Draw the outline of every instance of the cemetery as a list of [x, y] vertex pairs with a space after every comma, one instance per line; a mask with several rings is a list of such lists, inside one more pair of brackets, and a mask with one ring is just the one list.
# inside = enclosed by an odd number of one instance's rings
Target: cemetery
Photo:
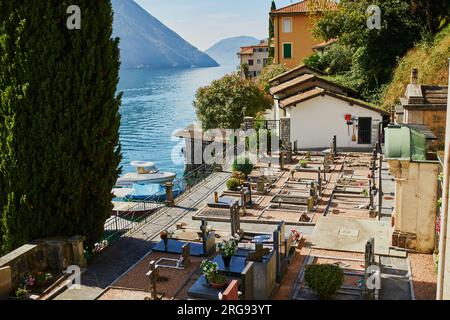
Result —
[[[285, 154], [279, 165], [272, 165], [271, 161], [260, 161], [247, 176], [235, 171], [230, 178], [240, 180], [237, 187], [229, 182], [223, 190], [211, 194], [208, 201], [189, 219], [185, 219], [162, 232], [149, 254], [106, 290], [98, 299], [114, 299], [120, 296], [147, 299], [237, 300], [262, 300], [275, 299], [279, 296], [295, 300], [318, 299], [324, 294], [312, 284], [309, 274], [315, 268], [328, 268], [339, 275], [336, 290], [331, 299], [380, 299], [381, 290], [367, 290], [368, 266], [381, 267], [382, 257], [394, 257], [406, 260], [406, 254], [391, 247], [389, 240], [389, 221], [380, 221], [376, 213], [377, 203], [377, 180], [372, 177], [378, 175], [374, 153], [338, 153], [331, 145], [330, 150], [323, 152], [294, 152], [290, 155]], [[305, 234], [299, 230], [311, 230], [310, 234]]]
[[[288, 148], [288, 152], [275, 153], [262, 159], [245, 174], [235, 170], [229, 173], [220, 188], [207, 193], [205, 200], [198, 208], [161, 224], [159, 231], [153, 233], [150, 250], [95, 297], [99, 300], [260, 300], [282, 299], [303, 300], [329, 299], [344, 300], [383, 299], [411, 299], [414, 295], [412, 270], [424, 264], [423, 257], [393, 246], [391, 220], [392, 210], [381, 212], [392, 200], [382, 192], [383, 187], [393, 192], [393, 180], [382, 186], [380, 182], [383, 163], [379, 152], [365, 153], [339, 152], [334, 146], [335, 137], [331, 138], [330, 149], [322, 151], [300, 151]], [[322, 288], [323, 276], [333, 280], [333, 286]], [[4, 266], [0, 264], [0, 275], [5, 278]], [[15, 265], [11, 263], [10, 269], [17, 273]], [[19, 270], [23, 276], [26, 270]], [[177, 209], [177, 201], [172, 208]], [[394, 285], [398, 290], [391, 290]]]

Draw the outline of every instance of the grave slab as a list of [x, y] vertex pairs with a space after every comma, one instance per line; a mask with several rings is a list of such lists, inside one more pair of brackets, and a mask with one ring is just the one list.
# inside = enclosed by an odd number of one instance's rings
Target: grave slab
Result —
[[[168, 243], [167, 252], [165, 249], [164, 243], [165, 242], [161, 241], [152, 248], [152, 251], [159, 252], [174, 254], [182, 254], [182, 248], [187, 242], [180, 241], [171, 239], [170, 240], [169, 238]], [[189, 243], [190, 245], [190, 255], [193, 256], [198, 257], [205, 256], [205, 251], [204, 253], [203, 245], [200, 243]]]
[[[189, 298], [193, 299], [210, 300], [219, 300], [219, 293], [223, 293], [223, 291], [227, 288], [221, 289], [217, 289], [210, 286], [207, 282], [204, 275], [202, 275], [193, 285], [188, 291], [188, 294]], [[231, 277], [227, 277], [229, 284], [232, 280], [236, 280], [237, 279]]]
[[[389, 231], [390, 227], [389, 222], [385, 221], [361, 220], [351, 219], [339, 217], [322, 217], [319, 220], [312, 235], [311, 241], [314, 248], [329, 250], [355, 252], [365, 252], [365, 244], [372, 236], [375, 240], [375, 253], [379, 255], [389, 255]], [[342, 234], [342, 230], [350, 231]]]

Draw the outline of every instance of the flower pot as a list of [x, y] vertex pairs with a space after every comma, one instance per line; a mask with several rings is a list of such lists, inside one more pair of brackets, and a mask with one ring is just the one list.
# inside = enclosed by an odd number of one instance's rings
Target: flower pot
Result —
[[223, 256], [222, 254], [222, 258], [224, 263], [225, 268], [229, 268], [230, 266], [231, 261], [232, 257]]
[[222, 289], [227, 287], [228, 283], [226, 282], [225, 282], [221, 284], [211, 283], [210, 282], [210, 286], [215, 289]]

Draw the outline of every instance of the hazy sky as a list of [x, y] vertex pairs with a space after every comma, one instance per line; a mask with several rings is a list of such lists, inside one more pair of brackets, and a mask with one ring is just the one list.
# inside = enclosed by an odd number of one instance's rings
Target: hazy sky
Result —
[[[243, 35], [252, 36], [261, 39], [267, 37], [268, 29], [268, 13], [270, 9], [271, 0], [134, 0], [150, 13], [189, 42], [200, 49], [205, 50], [218, 41], [224, 38]], [[275, 0], [278, 8], [299, 1], [297, 0]]]

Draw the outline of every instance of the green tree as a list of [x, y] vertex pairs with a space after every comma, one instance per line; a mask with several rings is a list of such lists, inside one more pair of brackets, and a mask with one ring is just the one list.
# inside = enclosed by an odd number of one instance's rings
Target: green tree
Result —
[[287, 71], [288, 70], [284, 65], [276, 64], [266, 66], [262, 71], [261, 74], [258, 78], [257, 82], [260, 87], [261, 88], [267, 93], [269, 93], [270, 85], [270, 80], [283, 73]]
[[78, 0], [77, 4], [81, 9], [81, 30], [69, 30], [66, 25], [68, 4], [63, 1], [22, 1], [0, 0], [0, 179], [1, 251], [5, 253], [33, 239], [54, 236], [86, 235], [90, 245], [102, 236], [104, 221], [112, 214], [111, 191], [117, 179], [121, 156], [118, 133], [120, 122], [119, 110], [120, 95], [116, 95], [120, 62], [119, 58], [118, 39], [112, 39], [112, 9], [110, 1]]
[[[274, 57], [274, 47], [270, 46], [271, 43], [273, 38], [275, 37], [274, 26], [274, 20], [272, 16], [269, 16], [269, 63], [270, 61], [270, 64]], [[276, 6], [275, 1], [272, 1], [271, 6], [271, 12], [275, 10], [276, 10]]]
[[434, 34], [441, 30], [450, 23], [450, 1], [446, 0], [410, 0], [411, 6], [414, 13], [422, 17], [429, 33]]
[[240, 128], [245, 116], [256, 116], [258, 112], [271, 108], [271, 99], [251, 80], [242, 79], [237, 73], [227, 75], [220, 79], [212, 82], [209, 86], [203, 87], [198, 89], [194, 103], [196, 110], [197, 116], [205, 130], [217, 128], [236, 129]]
[[[313, 31], [316, 36], [325, 40], [338, 39], [343, 48], [352, 51], [352, 66], [350, 72], [340, 78], [346, 78], [347, 84], [360, 92], [364, 98], [371, 100], [380, 96], [379, 91], [382, 86], [390, 81], [391, 75], [399, 57], [403, 56], [421, 37], [424, 31], [424, 23], [420, 16], [413, 11], [409, 1], [403, 0], [363, 0], [359, 1], [343, 0], [338, 5], [336, 10], [326, 12], [322, 18], [318, 20]], [[366, 24], [368, 17], [366, 10], [371, 5], [378, 5], [381, 10], [381, 29], [369, 29]]]

